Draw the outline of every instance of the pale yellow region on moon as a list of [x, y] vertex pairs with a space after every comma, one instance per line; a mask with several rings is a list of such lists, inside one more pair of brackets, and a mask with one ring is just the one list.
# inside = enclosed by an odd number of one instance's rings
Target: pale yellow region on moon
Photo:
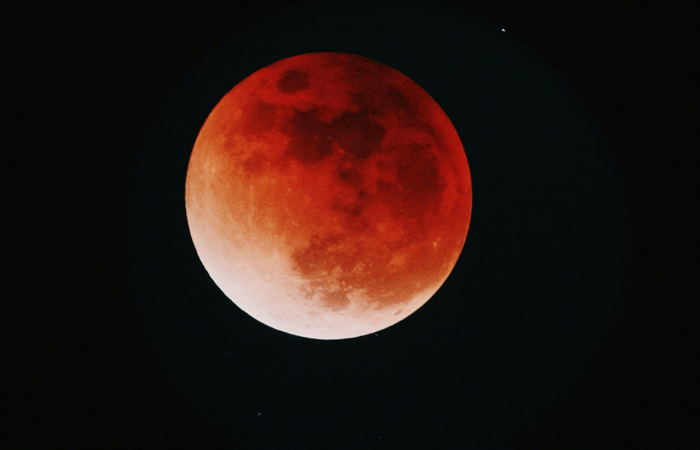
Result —
[[[269, 326], [295, 335], [319, 339], [341, 339], [364, 335], [384, 329], [409, 316], [424, 304], [426, 299], [432, 297], [445, 280], [443, 279], [417, 292], [399, 308], [376, 308], [360, 289], [349, 293], [350, 304], [342, 310], [335, 310], [326, 306], [321, 298], [307, 295], [303, 289], [309, 281], [295, 274], [290, 256], [279, 251], [280, 246], [263, 240], [246, 244], [232, 241], [229, 245], [204, 250], [212, 263], [209, 270], [212, 278], [218, 280], [219, 288], [228, 295], [234, 303], [246, 313]], [[323, 281], [330, 287], [339, 282], [329, 277]]]

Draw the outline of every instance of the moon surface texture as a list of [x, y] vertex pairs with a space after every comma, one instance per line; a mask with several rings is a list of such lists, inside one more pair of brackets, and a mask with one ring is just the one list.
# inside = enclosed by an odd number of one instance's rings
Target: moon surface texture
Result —
[[472, 199], [470, 171], [461, 140], [446, 114], [426, 91], [397, 70], [364, 57], [339, 53], [313, 53], [289, 57], [256, 71], [229, 91], [212, 110], [196, 139], [188, 167], [185, 192], [188, 223], [197, 254], [214, 282], [242, 310], [266, 325], [294, 335], [319, 339], [340, 339], [361, 336], [389, 327], [412, 314], [434, 295], [453, 269], [465, 243], [471, 215]]

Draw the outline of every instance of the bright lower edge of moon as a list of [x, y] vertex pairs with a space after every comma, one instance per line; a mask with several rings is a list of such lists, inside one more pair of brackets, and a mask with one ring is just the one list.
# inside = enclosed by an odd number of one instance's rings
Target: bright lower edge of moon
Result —
[[213, 281], [239, 308], [262, 323], [289, 334], [316, 339], [344, 339], [370, 334], [394, 325], [415, 312], [433, 296], [451, 273], [464, 246], [470, 221], [472, 204], [471, 176], [463, 146], [449, 118], [430, 95], [409, 78], [394, 69], [364, 57], [339, 53], [312, 53], [285, 58], [253, 73], [228, 92], [210, 113], [195, 141], [187, 172], [185, 196], [188, 223], [197, 254]]

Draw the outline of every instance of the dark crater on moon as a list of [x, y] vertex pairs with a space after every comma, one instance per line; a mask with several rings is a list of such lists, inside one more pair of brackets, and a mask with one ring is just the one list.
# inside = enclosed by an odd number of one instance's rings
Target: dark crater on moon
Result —
[[346, 152], [357, 159], [364, 160], [380, 149], [382, 141], [386, 133], [385, 128], [372, 118], [367, 110], [356, 112], [345, 111], [330, 122], [321, 120], [320, 108], [317, 104], [305, 112], [295, 108], [289, 122], [281, 126], [281, 131], [291, 138], [284, 153], [289, 157], [305, 164], [314, 163], [332, 154], [332, 142], [336, 143]]
[[310, 86], [309, 75], [303, 72], [294, 70], [287, 70], [277, 83], [277, 89], [282, 93], [288, 94], [307, 89]]

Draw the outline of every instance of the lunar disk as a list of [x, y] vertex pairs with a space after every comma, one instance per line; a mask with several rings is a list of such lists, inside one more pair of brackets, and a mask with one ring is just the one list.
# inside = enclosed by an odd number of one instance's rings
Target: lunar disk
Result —
[[340, 339], [365, 335], [388, 327], [411, 315], [434, 295], [453, 269], [465, 243], [471, 215], [472, 199], [470, 171], [463, 147], [454, 126], [433, 98], [413, 81], [395, 69], [363, 57], [339, 53], [312, 53], [286, 58], [253, 73], [225, 95], [210, 113], [195, 141], [187, 172], [185, 193], [187, 220], [196, 251], [215, 284], [241, 309], [260, 322], [290, 334], [317, 339]]

